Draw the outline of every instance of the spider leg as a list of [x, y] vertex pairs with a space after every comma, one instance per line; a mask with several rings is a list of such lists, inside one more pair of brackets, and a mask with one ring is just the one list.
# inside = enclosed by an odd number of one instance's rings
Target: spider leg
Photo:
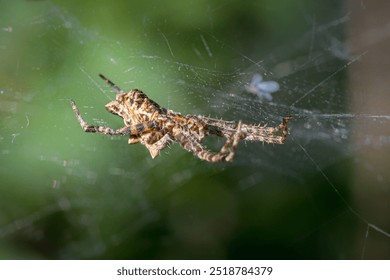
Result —
[[206, 124], [211, 126], [218, 127], [226, 127], [231, 129], [235, 129], [237, 127], [237, 123], [234, 121], [224, 121], [224, 120], [207, 117], [201, 117], [201, 121]]
[[100, 133], [110, 135], [138, 135], [141, 133], [148, 132], [157, 127], [158, 125], [156, 122], [152, 121], [141, 123], [134, 125], [130, 126], [126, 126], [118, 129], [114, 129], [104, 126], [88, 125], [81, 116], [75, 103], [72, 99], [70, 102], [73, 110], [78, 120], [80, 125], [85, 132]]
[[116, 91], [121, 94], [125, 94], [125, 92], [110, 80], [103, 75], [101, 74], [99, 74], [100, 79], [101, 78]]
[[[286, 140], [288, 133], [288, 128], [287, 126], [288, 122], [291, 118], [291, 116], [283, 117], [283, 122], [277, 127], [258, 126], [254, 125], [242, 124], [241, 131], [241, 140], [250, 141], [259, 141], [269, 143], [279, 144], [283, 144]], [[207, 125], [207, 129], [208, 133], [219, 136], [228, 138], [235, 133], [237, 125], [235, 122], [230, 121], [226, 121], [210, 118], [205, 117], [201, 119]]]
[[239, 141], [241, 138], [241, 128], [242, 124], [241, 121], [239, 121], [235, 134], [231, 136], [221, 150], [221, 153], [223, 148], [227, 149], [229, 140], [231, 141], [229, 142], [233, 141], [230, 151], [226, 158], [226, 161], [232, 161], [234, 156], [235, 149], [237, 148]]
[[226, 121], [219, 119], [212, 118], [200, 116], [196, 116], [188, 115], [187, 117], [189, 116], [197, 120], [205, 126], [206, 130], [206, 134], [216, 135], [216, 136], [228, 138], [233, 134], [236, 132], [237, 126], [237, 122], [233, 121]]
[[283, 117], [283, 122], [277, 127], [258, 126], [252, 125], [242, 125], [242, 140], [251, 141], [259, 141], [269, 143], [279, 144], [283, 144], [286, 140], [288, 133], [288, 126], [287, 128], [288, 121], [292, 118], [289, 116], [284, 118]]
[[282, 142], [283, 144], [286, 140], [288, 133], [288, 129], [287, 125], [290, 119], [292, 119], [292, 116], [286, 116], [288, 117], [284, 117], [283, 120], [282, 124], [279, 125], [280, 128], [283, 129], [283, 137]]
[[201, 160], [205, 160], [211, 162], [225, 162], [232, 161], [234, 154], [239, 142], [241, 133], [241, 120], [237, 127], [236, 132], [229, 137], [225, 144], [218, 153], [214, 153], [210, 151], [203, 147], [203, 146], [196, 138], [191, 135], [184, 135], [183, 133], [179, 133], [176, 137], [177, 142], [182, 145], [184, 149], [191, 152]]
[[162, 138], [152, 144], [148, 143], [145, 141], [141, 140], [141, 142], [149, 151], [153, 159], [159, 155], [161, 150], [162, 150], [172, 143], [173, 140], [170, 138], [169, 134], [165, 134]]

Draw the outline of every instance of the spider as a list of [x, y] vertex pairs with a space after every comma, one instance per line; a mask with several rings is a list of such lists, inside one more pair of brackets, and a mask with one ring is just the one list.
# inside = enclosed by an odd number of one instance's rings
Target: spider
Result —
[[[113, 129], [109, 127], [87, 124], [82, 117], [74, 101], [70, 100], [71, 105], [80, 125], [85, 132], [100, 133], [110, 135], [129, 135], [128, 143], [131, 144], [141, 143], [148, 149], [152, 158], [157, 157], [161, 151], [173, 142], [177, 142], [186, 150], [192, 153], [200, 159], [212, 162], [227, 162], [232, 161], [237, 147], [240, 140], [255, 141], [260, 141], [269, 143], [284, 144], [288, 133], [287, 124], [291, 117], [287, 117], [283, 118], [283, 122], [277, 127], [270, 127], [258, 125], [248, 125], [241, 122], [227, 121], [197, 115], [188, 115], [184, 116], [177, 112], [163, 108], [144, 94], [141, 90], [133, 89], [126, 93], [110, 80], [101, 74], [98, 75], [117, 92], [115, 100], [108, 103], [105, 107], [109, 112], [122, 118], [124, 122], [125, 126], [117, 129]], [[215, 153], [208, 150], [202, 145], [202, 140], [208, 135], [214, 135], [227, 138], [226, 142], [219, 151]]]

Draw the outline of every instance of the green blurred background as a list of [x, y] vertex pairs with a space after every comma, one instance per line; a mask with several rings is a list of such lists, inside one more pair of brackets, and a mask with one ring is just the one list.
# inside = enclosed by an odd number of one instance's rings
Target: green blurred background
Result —
[[[389, 254], [389, 237], [379, 233], [385, 253], [375, 251], [366, 235], [371, 223], [356, 213], [350, 189], [354, 158], [349, 139], [335, 139], [334, 128], [341, 126], [350, 133], [350, 122], [342, 118], [315, 119], [313, 113], [347, 113], [346, 75], [342, 70], [331, 76], [349, 62], [330, 50], [332, 39], [344, 40], [344, 16], [349, 13], [343, 1], [288, 0], [192, 1], [19, 1], [0, 1], [0, 58], [0, 259], [308, 259], [387, 258]], [[257, 143], [240, 144], [234, 164], [212, 164], [200, 161], [176, 145], [153, 161], [144, 146], [127, 144], [127, 138], [83, 134], [69, 105], [69, 98], [75, 100], [87, 122], [120, 127], [123, 121], [105, 112], [104, 105], [115, 95], [96, 75], [101, 72], [125, 89], [140, 88], [160, 104], [179, 112], [209, 115], [257, 123], [264, 121], [276, 125], [285, 114], [296, 114], [296, 119], [291, 124], [291, 138], [283, 147]], [[276, 95], [272, 106], [241, 91], [255, 72], [267, 73], [271, 79], [281, 78], [282, 95]], [[330, 83], [316, 88], [313, 94], [292, 111], [290, 104], [328, 77]], [[207, 144], [216, 149], [224, 142], [216, 140]]]

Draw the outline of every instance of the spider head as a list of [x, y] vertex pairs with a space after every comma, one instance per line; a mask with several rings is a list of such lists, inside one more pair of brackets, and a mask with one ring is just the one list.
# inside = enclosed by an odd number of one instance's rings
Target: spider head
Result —
[[124, 95], [126, 95], [122, 93], [119, 93], [116, 95], [116, 99], [110, 102], [105, 105], [106, 109], [111, 113], [117, 115], [121, 117], [123, 117], [121, 113], [122, 111], [123, 113], [123, 105]]

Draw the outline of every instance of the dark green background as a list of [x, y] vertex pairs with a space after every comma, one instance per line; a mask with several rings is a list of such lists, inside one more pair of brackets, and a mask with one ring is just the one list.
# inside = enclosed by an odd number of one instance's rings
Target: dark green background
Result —
[[[362, 242], [368, 224], [349, 207], [353, 157], [348, 140], [335, 141], [333, 129], [341, 124], [349, 131], [349, 121], [339, 118], [316, 119], [310, 114], [347, 112], [348, 105], [345, 95], [346, 74], [342, 70], [292, 110], [289, 106], [306, 92], [347, 63], [329, 52], [331, 37], [343, 41], [345, 25], [340, 22], [322, 32], [320, 28], [343, 18], [347, 12], [341, 1], [97, 1], [0, 1], [0, 58], [0, 259], [302, 259], [374, 258], [378, 255]], [[153, 161], [142, 145], [128, 146], [126, 138], [83, 134], [70, 108], [69, 99], [75, 99], [87, 122], [120, 127], [122, 122], [105, 111], [104, 106], [114, 95], [97, 76], [100, 71], [126, 90], [137, 86], [162, 105], [184, 113], [194, 113], [275, 125], [287, 114], [296, 115], [291, 124], [291, 136], [283, 147], [258, 143], [241, 144], [233, 164], [212, 164], [200, 161], [175, 145]], [[268, 73], [271, 80], [280, 77], [282, 94], [275, 94], [273, 106], [243, 92], [244, 86], [255, 72]], [[276, 70], [291, 61], [294, 68], [289, 75], [283, 76]], [[381, 235], [383, 244], [389, 248], [389, 238]], [[217, 150], [223, 141], [208, 143]], [[304, 130], [305, 124], [317, 128]]]

